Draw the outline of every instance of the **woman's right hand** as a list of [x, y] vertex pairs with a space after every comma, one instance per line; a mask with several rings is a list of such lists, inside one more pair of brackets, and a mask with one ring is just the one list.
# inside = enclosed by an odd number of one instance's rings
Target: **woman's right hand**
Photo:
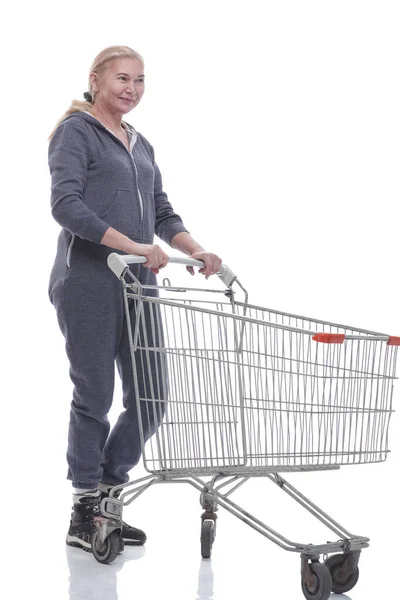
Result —
[[157, 274], [160, 268], [162, 268], [166, 266], [168, 262], [168, 256], [159, 246], [152, 244], [141, 244], [133, 241], [125, 235], [111, 227], [109, 227], [106, 231], [101, 241], [101, 243], [111, 248], [120, 250], [128, 254], [143, 256], [147, 257], [147, 261], [144, 265], [152, 270], [153, 273]]
[[150, 269], [153, 273], [158, 274], [160, 269], [165, 267], [167, 265], [169, 257], [158, 245], [152, 244], [143, 244], [135, 243], [134, 248], [130, 253], [141, 256], [145, 256], [147, 258], [147, 262], [142, 265]]

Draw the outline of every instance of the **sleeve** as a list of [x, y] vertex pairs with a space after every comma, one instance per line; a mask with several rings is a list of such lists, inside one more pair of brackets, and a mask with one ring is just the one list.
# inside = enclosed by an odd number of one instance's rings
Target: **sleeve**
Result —
[[54, 219], [64, 228], [72, 234], [95, 243], [100, 244], [104, 234], [110, 226], [86, 205], [83, 200], [83, 194], [90, 158], [90, 149], [88, 143], [85, 123], [78, 119], [69, 119], [60, 124], [50, 142], [48, 154], [48, 161], [51, 177], [51, 209]]
[[155, 232], [158, 237], [171, 246], [171, 242], [176, 233], [185, 232], [189, 233], [185, 227], [180, 216], [174, 212], [173, 208], [169, 201], [166, 193], [163, 189], [162, 178], [160, 171], [155, 161], [155, 157], [154, 150], [147, 140], [145, 140], [148, 145], [155, 173], [154, 194], [156, 219], [155, 224]]

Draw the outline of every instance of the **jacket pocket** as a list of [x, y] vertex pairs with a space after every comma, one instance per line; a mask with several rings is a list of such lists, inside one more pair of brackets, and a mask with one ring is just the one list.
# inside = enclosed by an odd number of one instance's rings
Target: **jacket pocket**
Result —
[[140, 212], [138, 199], [134, 191], [126, 189], [118, 189], [116, 192], [112, 201], [108, 208], [101, 214], [99, 216], [112, 227], [121, 233], [130, 237], [134, 237], [140, 235]]

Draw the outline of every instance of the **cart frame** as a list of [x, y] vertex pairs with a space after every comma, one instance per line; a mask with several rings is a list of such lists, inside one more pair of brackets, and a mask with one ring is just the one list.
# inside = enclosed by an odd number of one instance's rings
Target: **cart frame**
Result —
[[[339, 469], [341, 465], [384, 461], [388, 454], [387, 434], [392, 408], [393, 383], [400, 338], [275, 311], [248, 304], [248, 293], [230, 269], [224, 266], [219, 276], [225, 286], [224, 290], [172, 287], [168, 279], [163, 286], [142, 286], [129, 268], [129, 264], [144, 263], [146, 258], [112, 253], [107, 263], [122, 283], [139, 417], [143, 401], [153, 405], [153, 414], [158, 415], [155, 406], [163, 405], [163, 411], [155, 421], [154, 447], [148, 457], [141, 420], [140, 431], [144, 463], [148, 476], [113, 488], [101, 504], [102, 513], [109, 519], [122, 519], [122, 510], [150, 487], [160, 483], [188, 483], [199, 491], [203, 510], [201, 544], [203, 558], [209, 558], [215, 537], [218, 506], [222, 507], [285, 550], [301, 554], [302, 589], [306, 599], [327, 600], [331, 591], [346, 592], [354, 586], [358, 578], [358, 563], [361, 550], [369, 546], [369, 538], [352, 534], [307, 498], [282, 477], [281, 472]], [[338, 541], [315, 545], [292, 542], [233, 502], [229, 496], [252, 477], [265, 477], [275, 484], [338, 536]], [[216, 302], [216, 311], [209, 307], [204, 300], [188, 302], [144, 295], [146, 288], [174, 293], [223, 293], [225, 302]], [[151, 393], [139, 389], [137, 369], [144, 368], [143, 355], [152, 374]], [[165, 342], [161, 333], [157, 346], [155, 333], [168, 329], [182, 311], [187, 319], [179, 317], [181, 330]], [[150, 315], [153, 345], [147, 345], [144, 304], [149, 306], [146, 317]], [[201, 267], [203, 262], [183, 258], [170, 261]], [[229, 393], [215, 377], [217, 363], [222, 379], [231, 386]], [[129, 304], [134, 301], [137, 321], [131, 324]], [[188, 395], [177, 400], [178, 386], [183, 383]], [[235, 301], [234, 284], [244, 295], [244, 302]], [[236, 433], [228, 443], [229, 434], [217, 432], [227, 426]], [[171, 434], [174, 426], [186, 440], [186, 446], [179, 443], [179, 435]], [[178, 407], [178, 403], [190, 408], [190, 419]], [[206, 429], [206, 419], [213, 420], [214, 434]], [[196, 322], [203, 322], [203, 330], [196, 333]], [[200, 450], [205, 448], [207, 457], [198, 456]], [[189, 387], [179, 372], [185, 372]], [[220, 402], [216, 397], [221, 391], [224, 398]], [[315, 343], [315, 359], [310, 350]], [[325, 563], [319, 563], [320, 555], [324, 555]], [[351, 349], [351, 355], [345, 350], [347, 343]], [[283, 430], [277, 438], [275, 428]], [[303, 438], [310, 439], [305, 449]], [[212, 400], [204, 400], [209, 392]], [[227, 341], [231, 349], [223, 348]], [[211, 383], [214, 372], [214, 389]]]

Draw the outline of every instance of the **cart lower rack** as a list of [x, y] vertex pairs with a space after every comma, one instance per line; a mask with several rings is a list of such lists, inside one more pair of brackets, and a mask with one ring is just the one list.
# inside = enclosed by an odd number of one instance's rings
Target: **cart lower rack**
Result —
[[[223, 507], [282, 548], [301, 554], [301, 582], [304, 597], [315, 600], [326, 600], [332, 592], [343, 593], [353, 588], [358, 579], [358, 563], [361, 549], [368, 547], [368, 538], [351, 534], [298, 491], [281, 475], [285, 472], [336, 469], [342, 465], [383, 462], [388, 456], [388, 430], [392, 409], [392, 398], [399, 338], [278, 312], [248, 304], [247, 293], [230, 270], [226, 266], [220, 275], [224, 290], [201, 290], [193, 288], [173, 288], [166, 279], [163, 286], [142, 286], [128, 265], [146, 261], [143, 257], [125, 256], [113, 253], [107, 262], [122, 283], [130, 345], [144, 465], [150, 476], [114, 488], [101, 505], [106, 524], [99, 524], [92, 541], [93, 554], [101, 562], [112, 562], [118, 553], [122, 509], [152, 485], [163, 482], [188, 483], [200, 491], [202, 504], [201, 551], [203, 558], [209, 558], [215, 538], [218, 507]], [[265, 477], [277, 485], [337, 535], [339, 542], [315, 545], [293, 543], [233, 502], [229, 496], [252, 477]], [[200, 262], [189, 259], [169, 259], [173, 262], [202, 266]], [[234, 288], [240, 288], [245, 295], [243, 303], [236, 300]], [[320, 562], [320, 555], [330, 555], [325, 562]], [[145, 433], [149, 428], [153, 435], [149, 438]]]

